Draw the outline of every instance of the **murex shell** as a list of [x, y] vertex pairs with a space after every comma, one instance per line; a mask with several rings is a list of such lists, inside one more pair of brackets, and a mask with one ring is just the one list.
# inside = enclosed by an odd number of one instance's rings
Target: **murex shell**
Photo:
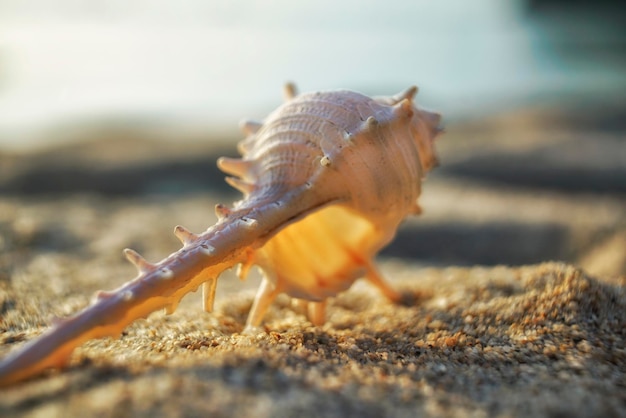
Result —
[[134, 251], [125, 249], [126, 256], [140, 270], [137, 277], [114, 291], [98, 293], [91, 305], [72, 317], [60, 321], [46, 332], [0, 362], [0, 386], [40, 373], [44, 368], [64, 365], [74, 347], [89, 339], [118, 335], [127, 324], [160, 308], [172, 313], [183, 295], [203, 285], [204, 310], [211, 312], [219, 273], [239, 263], [239, 275], [244, 278], [251, 265], [259, 266], [264, 276], [248, 318], [246, 328], [257, 327], [277, 294], [284, 293], [307, 305], [309, 319], [315, 324], [324, 323], [325, 300], [350, 287], [357, 278], [365, 277], [393, 301], [400, 301], [402, 296], [383, 281], [372, 262], [376, 253], [392, 240], [399, 224], [407, 215], [421, 212], [417, 203], [423, 177], [437, 162], [433, 142], [439, 131], [440, 116], [417, 108], [413, 101], [418, 88], [412, 87], [395, 96], [371, 98], [355, 92], [342, 90], [296, 95], [292, 85], [285, 88], [286, 102], [267, 117], [263, 123], [245, 122], [242, 126], [249, 136], [238, 145], [242, 159], [220, 158], [217, 165], [230, 176], [226, 180], [245, 195], [230, 208], [217, 204], [218, 222], [199, 236], [178, 225], [174, 233], [183, 243], [183, 248], [156, 264], [149, 263]]

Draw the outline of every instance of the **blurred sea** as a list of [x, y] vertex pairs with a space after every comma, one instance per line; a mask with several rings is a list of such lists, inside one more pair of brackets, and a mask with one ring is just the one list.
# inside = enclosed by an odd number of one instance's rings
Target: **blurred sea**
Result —
[[480, 116], [494, 111], [509, 110], [539, 102], [619, 93], [626, 90], [623, 21], [575, 9], [532, 14], [526, 1], [478, 0], [347, 1], [321, 0], [314, 2], [274, 1], [127, 0], [0, 0], [0, 149], [36, 147], [52, 140], [48, 132], [66, 127], [112, 123], [136, 125], [183, 126], [209, 131], [234, 128], [241, 117], [262, 117], [280, 102], [283, 82], [295, 81], [302, 90], [349, 88], [369, 94], [391, 94], [415, 83], [421, 87], [419, 103], [443, 111], [448, 121]]

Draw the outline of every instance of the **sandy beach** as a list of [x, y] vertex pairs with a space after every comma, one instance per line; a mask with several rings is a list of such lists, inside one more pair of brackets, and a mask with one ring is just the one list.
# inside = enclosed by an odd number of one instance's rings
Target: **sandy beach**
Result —
[[[256, 416], [260, 417], [369, 416], [411, 417], [422, 416], [485, 417], [626, 416], [626, 155], [623, 110], [619, 102], [606, 102], [594, 115], [577, 106], [532, 108], [448, 126], [439, 144], [442, 165], [425, 183], [421, 204], [426, 213], [407, 220], [390, 246], [378, 257], [383, 273], [397, 288], [416, 295], [410, 307], [393, 305], [361, 281], [331, 301], [326, 325], [315, 328], [283, 297], [272, 307], [259, 334], [241, 334], [259, 277], [242, 282], [229, 272], [219, 280], [216, 312], [204, 314], [199, 295], [190, 294], [173, 315], [157, 313], [128, 327], [119, 340], [90, 341], [74, 353], [69, 367], [0, 391], [0, 415], [22, 417], [87, 416], [101, 417]], [[236, 133], [203, 143], [200, 137], [161, 142], [128, 128], [87, 133], [93, 140], [20, 154], [0, 153], [0, 352], [2, 356], [47, 328], [55, 318], [69, 315], [86, 306], [96, 290], [114, 288], [135, 276], [134, 268], [120, 255], [123, 248], [133, 247], [149, 260], [159, 260], [179, 247], [172, 228], [179, 223], [196, 232], [216, 222], [212, 206], [240, 198], [225, 183], [214, 162], [219, 155], [235, 155]]]

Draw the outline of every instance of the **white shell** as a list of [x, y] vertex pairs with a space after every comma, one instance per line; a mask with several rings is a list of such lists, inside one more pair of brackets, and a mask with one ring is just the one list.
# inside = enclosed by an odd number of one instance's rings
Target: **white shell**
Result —
[[[235, 204], [231, 216], [261, 211], [265, 214], [287, 212], [288, 219], [277, 224], [269, 222], [263, 233], [273, 236], [257, 250], [249, 262], [260, 266], [271, 284], [260, 291], [258, 298], [268, 298], [283, 292], [293, 297], [313, 301], [321, 301], [346, 289], [358, 278], [374, 274], [372, 260], [376, 253], [392, 239], [399, 224], [407, 215], [419, 211], [417, 204], [422, 177], [436, 162], [432, 143], [438, 131], [439, 115], [416, 109], [411, 101], [417, 89], [411, 88], [397, 96], [375, 99], [350, 91], [335, 91], [306, 94], [290, 99], [253, 130], [239, 146], [243, 159], [219, 159], [218, 164], [223, 171], [238, 177], [229, 181], [245, 193], [245, 198]], [[247, 325], [258, 325], [263, 314], [254, 306]], [[389, 289], [385, 289], [394, 300], [400, 298]]]

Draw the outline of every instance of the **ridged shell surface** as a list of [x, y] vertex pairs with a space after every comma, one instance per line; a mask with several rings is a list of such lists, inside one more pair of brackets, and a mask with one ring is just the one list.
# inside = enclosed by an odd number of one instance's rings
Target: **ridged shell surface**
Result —
[[[412, 101], [416, 88], [411, 88], [393, 97], [372, 98], [350, 91], [337, 91], [310, 93], [291, 98], [259, 124], [247, 124], [254, 127], [253, 131], [239, 146], [243, 159], [221, 159], [218, 166], [226, 172], [239, 177], [230, 182], [244, 192], [245, 198], [233, 206], [236, 212], [269, 205], [292, 206], [290, 222], [281, 224], [280, 231], [273, 231], [273, 236], [256, 251], [248, 263], [260, 265], [270, 283], [266, 284], [268, 296], [259, 293], [259, 298], [273, 298], [274, 294], [284, 292], [293, 297], [311, 301], [322, 301], [347, 288], [360, 276], [371, 278], [373, 267], [372, 260], [378, 250], [392, 239], [399, 224], [408, 214], [420, 212], [417, 203], [423, 176], [436, 162], [432, 141], [438, 133], [439, 115], [417, 109]], [[248, 324], [257, 325], [262, 315], [253, 310]]]

